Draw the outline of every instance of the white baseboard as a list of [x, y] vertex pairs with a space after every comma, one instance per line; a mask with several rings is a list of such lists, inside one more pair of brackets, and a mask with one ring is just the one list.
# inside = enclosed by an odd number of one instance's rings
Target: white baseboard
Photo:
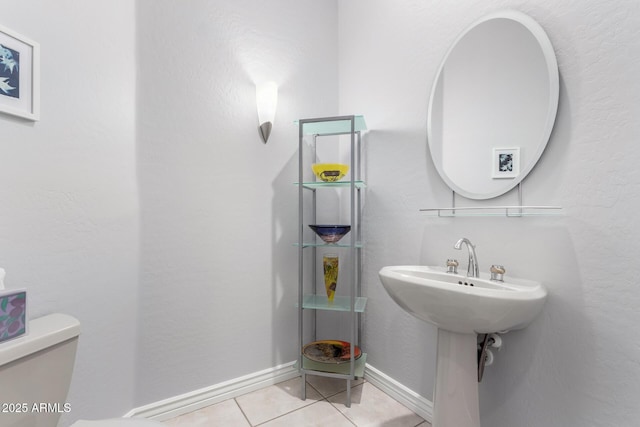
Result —
[[127, 413], [124, 417], [138, 417], [161, 421], [173, 418], [205, 407], [232, 398], [299, 376], [298, 370], [294, 367], [295, 362], [291, 362], [211, 386], [136, 408]]
[[373, 385], [377, 387], [396, 400], [429, 422], [432, 422], [433, 416], [433, 403], [375, 368], [367, 363], [365, 371], [365, 379]]
[[[138, 417], [162, 421], [170, 419], [259, 389], [297, 377], [299, 374], [294, 361], [286, 364], [281, 365], [181, 395], [135, 408], [125, 415], [125, 417]], [[433, 406], [432, 402], [416, 393], [367, 363], [365, 371], [365, 379], [408, 408], [431, 423], [433, 415]]]

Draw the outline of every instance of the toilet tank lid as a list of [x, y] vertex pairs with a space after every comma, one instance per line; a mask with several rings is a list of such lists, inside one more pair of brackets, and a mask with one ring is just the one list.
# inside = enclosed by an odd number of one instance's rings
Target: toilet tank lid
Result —
[[0, 367], [13, 361], [70, 339], [77, 337], [80, 333], [80, 322], [72, 316], [59, 313], [54, 313], [30, 321], [27, 335], [5, 343], [0, 344]]

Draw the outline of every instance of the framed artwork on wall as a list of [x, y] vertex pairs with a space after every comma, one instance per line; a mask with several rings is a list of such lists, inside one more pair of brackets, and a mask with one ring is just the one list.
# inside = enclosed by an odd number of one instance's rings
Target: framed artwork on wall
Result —
[[40, 61], [40, 45], [0, 25], [0, 112], [35, 121], [39, 120], [40, 110], [39, 100], [40, 96], [40, 77], [39, 73]]
[[515, 178], [520, 172], [520, 147], [515, 147], [513, 148], [493, 148], [492, 169], [492, 178], [496, 179], [509, 178]]

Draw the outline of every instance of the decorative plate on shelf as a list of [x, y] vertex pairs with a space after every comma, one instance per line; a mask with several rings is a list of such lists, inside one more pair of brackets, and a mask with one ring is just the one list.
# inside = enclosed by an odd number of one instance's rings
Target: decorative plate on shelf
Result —
[[[350, 362], [350, 343], [348, 342], [336, 340], [323, 340], [310, 343], [303, 347], [303, 355], [311, 360], [322, 363], [331, 363], [335, 364], [346, 363]], [[355, 355], [354, 359], [358, 359], [362, 354], [359, 347], [355, 345]]]

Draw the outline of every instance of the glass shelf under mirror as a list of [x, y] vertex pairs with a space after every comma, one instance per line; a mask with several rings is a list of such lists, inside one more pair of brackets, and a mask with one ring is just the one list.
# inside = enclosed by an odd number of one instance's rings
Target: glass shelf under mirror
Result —
[[[333, 302], [329, 302], [326, 295], [319, 295], [309, 294], [304, 296], [303, 303], [303, 308], [308, 309], [335, 311], [344, 311], [349, 312], [351, 309], [351, 298], [347, 296], [335, 296]], [[363, 297], [356, 297], [355, 304], [355, 312], [362, 313], [365, 309], [367, 301], [367, 298]]]
[[464, 207], [430, 208], [424, 209], [420, 209], [421, 212], [425, 212], [438, 217], [521, 217], [544, 216], [563, 216], [562, 207], [556, 206], [479, 206], [473, 207], [468, 206]]

